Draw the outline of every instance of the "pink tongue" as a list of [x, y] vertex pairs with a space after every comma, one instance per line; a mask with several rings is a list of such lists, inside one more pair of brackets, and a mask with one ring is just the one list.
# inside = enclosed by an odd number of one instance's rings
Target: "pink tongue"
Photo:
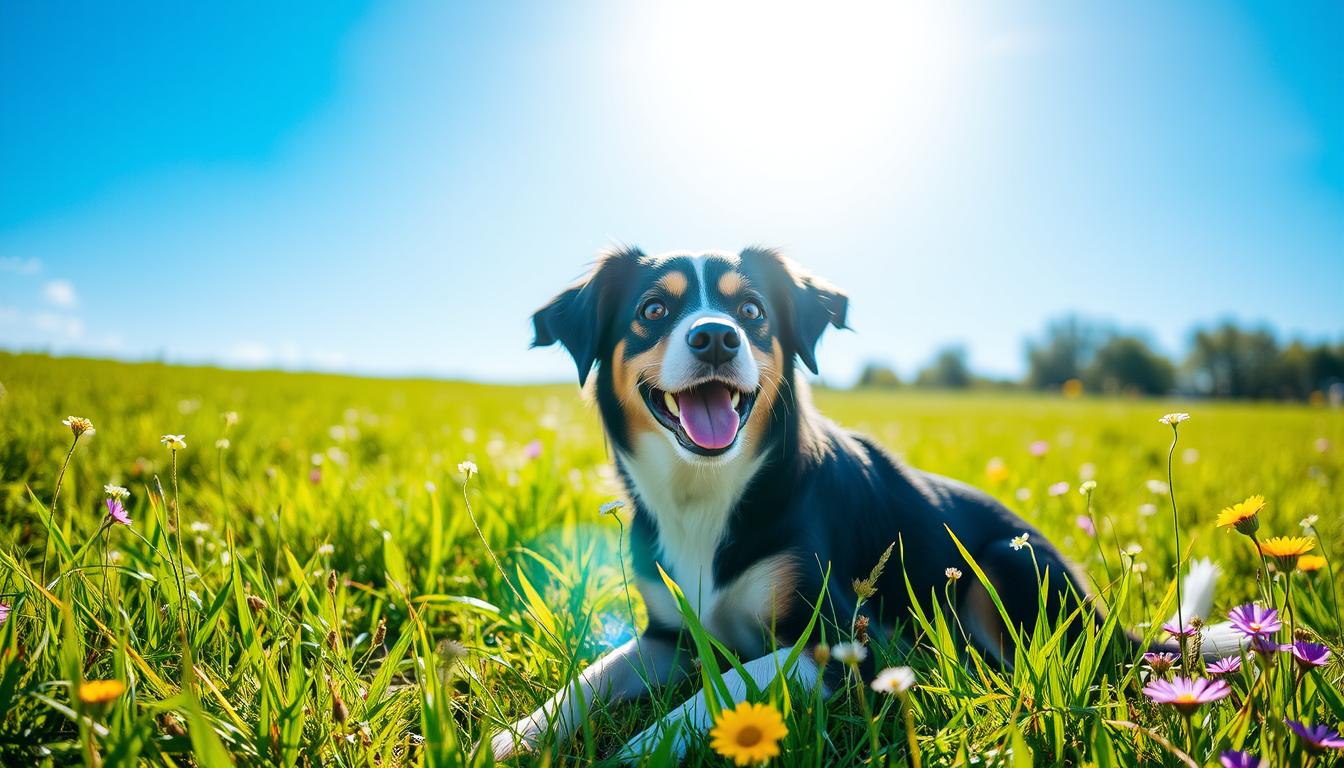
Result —
[[698, 446], [710, 450], [722, 449], [732, 444], [739, 426], [739, 417], [731, 402], [731, 393], [728, 387], [720, 383], [710, 382], [676, 394], [680, 411], [680, 423], [687, 434]]

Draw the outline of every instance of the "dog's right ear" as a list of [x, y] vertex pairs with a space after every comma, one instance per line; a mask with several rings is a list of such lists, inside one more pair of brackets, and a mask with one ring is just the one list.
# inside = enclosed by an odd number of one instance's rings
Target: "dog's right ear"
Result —
[[532, 316], [534, 331], [533, 347], [547, 346], [559, 342], [572, 356], [577, 368], [580, 387], [585, 384], [588, 376], [599, 357], [603, 338], [607, 328], [607, 320], [611, 315], [611, 286], [624, 267], [635, 263], [643, 254], [635, 248], [624, 248], [603, 253], [588, 274], [571, 285], [555, 297]]

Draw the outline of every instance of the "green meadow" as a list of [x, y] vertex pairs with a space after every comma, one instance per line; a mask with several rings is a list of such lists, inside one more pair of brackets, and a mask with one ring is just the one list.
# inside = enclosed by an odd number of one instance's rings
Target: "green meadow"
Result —
[[[0, 629], [0, 765], [489, 765], [474, 744], [533, 709], [599, 654], [629, 638], [642, 621], [642, 607], [622, 568], [623, 522], [597, 510], [618, 495], [597, 417], [573, 385], [517, 386], [224, 370], [0, 354], [0, 599], [10, 610]], [[1042, 628], [1007, 670], [967, 652], [954, 616], [930, 613], [909, 617], [915, 644], [871, 648], [885, 666], [910, 665], [918, 683], [903, 700], [853, 685], [825, 702], [809, 689], [760, 693], [784, 713], [789, 732], [772, 766], [911, 765], [903, 712], [911, 713], [922, 765], [1214, 765], [1227, 749], [1271, 756], [1275, 765], [1332, 764], [1340, 750], [1313, 751], [1283, 720], [1338, 727], [1344, 719], [1338, 591], [1344, 586], [1344, 412], [1305, 405], [905, 391], [818, 391], [814, 401], [834, 421], [872, 435], [909, 464], [981, 486], [1032, 522], [1088, 573], [1114, 620], [1072, 647]], [[1186, 557], [1212, 559], [1223, 572], [1212, 622], [1240, 603], [1266, 599], [1262, 564], [1248, 538], [1213, 524], [1220, 510], [1257, 493], [1266, 497], [1259, 536], [1310, 536], [1331, 566], [1307, 573], [1276, 565], [1269, 600], [1292, 607], [1293, 627], [1333, 651], [1326, 665], [1300, 671], [1287, 653], [1250, 657], [1228, 680], [1233, 695], [1200, 707], [1190, 719], [1145, 697], [1143, 660], [1106, 652], [1106, 635], [1126, 626], [1153, 637], [1173, 610], [1175, 549], [1167, 464], [1174, 431], [1157, 418], [1186, 410], [1170, 468]], [[684, 685], [637, 703], [595, 709], [573, 743], [520, 758], [518, 764], [575, 765], [602, 761], [695, 689]], [[106, 485], [125, 486], [130, 525], [106, 524]], [[729, 765], [701, 741], [686, 759], [690, 765]], [[89, 418], [95, 431], [77, 438], [62, 419]], [[182, 434], [187, 447], [173, 452], [159, 438]], [[469, 478], [458, 467], [467, 460], [480, 469]]]

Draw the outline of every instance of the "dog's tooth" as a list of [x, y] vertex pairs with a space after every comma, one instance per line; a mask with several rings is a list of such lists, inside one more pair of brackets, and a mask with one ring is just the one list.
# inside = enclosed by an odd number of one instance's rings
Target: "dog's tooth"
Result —
[[733, 408], [737, 408], [740, 402], [740, 393], [736, 391], [733, 391], [731, 397], [731, 405]]
[[669, 392], [665, 392], [664, 395], [665, 404], [671, 413], [675, 416], [680, 417], [680, 410], [677, 400], [673, 394]]

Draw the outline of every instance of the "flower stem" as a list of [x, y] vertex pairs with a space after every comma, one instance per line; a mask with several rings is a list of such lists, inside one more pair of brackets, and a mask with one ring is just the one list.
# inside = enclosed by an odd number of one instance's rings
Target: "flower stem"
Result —
[[914, 715], [908, 699], [909, 693], [903, 693], [900, 698], [911, 764], [912, 768], [921, 768], [921, 758], [915, 730]]
[[1171, 504], [1176, 554], [1176, 561], [1175, 568], [1177, 607], [1177, 626], [1180, 633], [1178, 637], [1180, 642], [1182, 671], [1184, 675], [1189, 676], [1189, 666], [1186, 656], [1185, 622], [1183, 616], [1181, 574], [1181, 562], [1182, 558], [1180, 542], [1179, 520], [1174, 492], [1173, 463], [1174, 451], [1178, 441], [1178, 428], [1172, 423], [1173, 439], [1168, 451], [1168, 487]]
[[80, 435], [76, 433], [59, 472], [51, 504], [48, 510], [47, 532], [41, 569], [41, 584], [46, 585], [47, 562], [49, 557], [51, 530], [54, 523], [54, 514], [66, 471], [79, 440]]
[[177, 452], [175, 448], [172, 452], [172, 479], [174, 495], [173, 502], [173, 524], [177, 539], [176, 544], [180, 585], [180, 622], [184, 630], [186, 626], [187, 604], [187, 588], [186, 569], [182, 541], [183, 533], [180, 523], [180, 507], [177, 472]]

